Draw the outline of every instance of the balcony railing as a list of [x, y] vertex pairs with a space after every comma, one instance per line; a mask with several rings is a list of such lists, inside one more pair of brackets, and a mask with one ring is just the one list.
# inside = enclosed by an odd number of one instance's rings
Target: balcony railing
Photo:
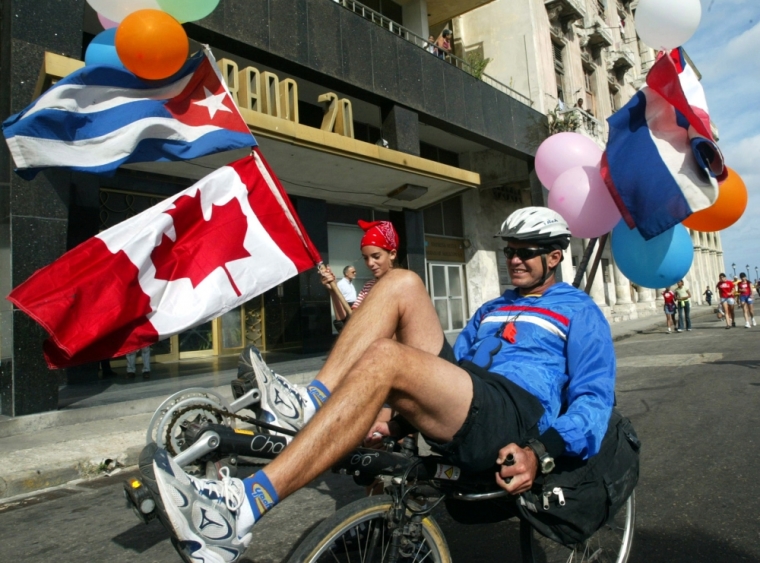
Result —
[[577, 107], [567, 108], [560, 113], [565, 114], [573, 114], [577, 115], [580, 126], [578, 132], [583, 133], [595, 140], [600, 140], [603, 144], [605, 141], [605, 135], [604, 124], [589, 113]]
[[483, 72], [478, 73], [476, 66], [465, 60], [450, 53], [436, 54], [442, 52], [428, 41], [390, 19], [355, 0], [328, 0], [339, 4], [358, 15], [428, 52], [432, 56], [439, 57], [468, 74], [478, 77], [484, 82], [526, 105], [533, 106], [533, 100]]

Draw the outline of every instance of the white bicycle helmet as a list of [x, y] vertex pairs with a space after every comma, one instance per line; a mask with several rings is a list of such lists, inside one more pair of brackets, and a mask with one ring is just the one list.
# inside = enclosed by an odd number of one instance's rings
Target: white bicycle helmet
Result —
[[544, 248], [565, 250], [569, 246], [571, 234], [567, 224], [560, 214], [546, 207], [525, 207], [514, 212], [502, 223], [500, 231], [495, 236], [506, 240], [510, 239], [533, 243]]

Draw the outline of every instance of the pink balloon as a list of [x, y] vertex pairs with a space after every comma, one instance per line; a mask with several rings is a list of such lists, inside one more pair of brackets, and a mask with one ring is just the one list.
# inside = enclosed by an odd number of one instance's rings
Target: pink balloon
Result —
[[548, 197], [548, 207], [557, 212], [566, 220], [573, 236], [581, 238], [592, 238], [600, 236], [611, 231], [621, 219], [621, 215], [600, 174], [598, 167], [585, 166], [572, 168], [561, 174], [554, 183]]
[[552, 135], [539, 146], [535, 159], [535, 169], [540, 181], [546, 188], [550, 190], [559, 176], [572, 168], [584, 166], [598, 167], [601, 161], [602, 150], [589, 138], [577, 133], [563, 132]]
[[104, 30], [110, 29], [118, 26], [118, 22], [115, 22], [105, 17], [98, 13], [98, 19], [102, 26], [103, 26]]

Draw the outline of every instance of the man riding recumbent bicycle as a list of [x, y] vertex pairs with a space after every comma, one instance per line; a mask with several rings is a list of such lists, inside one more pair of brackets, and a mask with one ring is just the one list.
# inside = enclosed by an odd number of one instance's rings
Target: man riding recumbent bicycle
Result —
[[[172, 534], [174, 546], [185, 561], [236, 562], [250, 545], [252, 525], [276, 504], [332, 467], [366, 484], [382, 477], [386, 494], [352, 502], [319, 525], [294, 552], [292, 561], [451, 561], [444, 537], [430, 513], [442, 500], [456, 520], [473, 521], [471, 506], [477, 506], [478, 518], [489, 512], [496, 519], [519, 515], [523, 561], [533, 561], [537, 551], [532, 528], [553, 540], [540, 544], [541, 560], [626, 562], [631, 545], [634, 515], [633, 489], [638, 477], [638, 441], [629, 421], [614, 411], [615, 361], [609, 327], [600, 310], [586, 294], [554, 277], [571, 236], [565, 221], [553, 210], [533, 207], [513, 212], [496, 235], [507, 242], [504, 252], [514, 289], [479, 308], [452, 348], [447, 344], [422, 280], [411, 272], [396, 269], [380, 280], [345, 327], [316, 379], [305, 387], [293, 385], [269, 369], [254, 348], [248, 355], [254, 382], [236, 402], [200, 420], [221, 423], [240, 418], [269, 433], [232, 429], [226, 424], [197, 424], [202, 407], [172, 408], [171, 423], [187, 416], [180, 440], [160, 423], [155, 436], [160, 446], [146, 447], [140, 465], [161, 519]], [[239, 454], [273, 459], [265, 468], [242, 480], [233, 476]], [[184, 473], [182, 466], [206, 455], [216, 479], [202, 479]], [[420, 458], [409, 432], [418, 431], [437, 455]], [[399, 414], [387, 423], [375, 419], [386, 401]], [[147, 513], [138, 497], [139, 481], [125, 487], [139, 512]], [[258, 419], [248, 419], [236, 414], [242, 408], [252, 408]]]

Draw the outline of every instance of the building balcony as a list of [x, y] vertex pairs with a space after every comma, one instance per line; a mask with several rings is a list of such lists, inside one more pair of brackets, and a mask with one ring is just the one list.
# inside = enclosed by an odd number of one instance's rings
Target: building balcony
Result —
[[584, 0], [543, 0], [550, 20], [558, 19], [565, 28], [573, 22], [579, 20], [586, 18], [586, 8]]
[[607, 64], [608, 70], [614, 70], [618, 72], [625, 71], [636, 66], [636, 61], [633, 52], [629, 49], [624, 47], [622, 49], [610, 51], [607, 57]]
[[583, 134], [603, 146], [606, 142], [605, 136], [606, 132], [603, 122], [597, 119], [589, 113], [577, 107], [573, 107], [565, 110], [560, 113], [573, 115], [578, 119], [579, 127], [575, 132]]
[[614, 41], [611, 31], [607, 23], [602, 20], [599, 16], [594, 16], [591, 28], [589, 31], [588, 41], [589, 45], [603, 48], [612, 46]]

